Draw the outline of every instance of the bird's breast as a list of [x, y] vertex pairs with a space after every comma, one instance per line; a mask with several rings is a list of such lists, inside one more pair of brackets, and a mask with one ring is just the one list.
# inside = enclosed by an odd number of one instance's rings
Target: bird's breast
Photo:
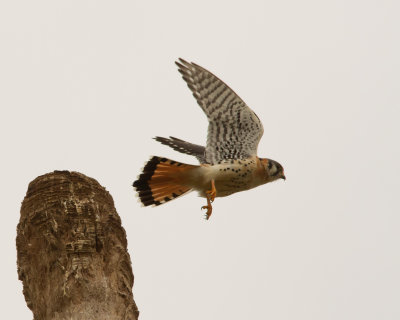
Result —
[[199, 192], [199, 195], [205, 197], [205, 192], [211, 188], [211, 181], [214, 180], [215, 185], [217, 192], [217, 197], [224, 197], [240, 191], [248, 190], [262, 184], [260, 176], [260, 167], [255, 157], [247, 160], [231, 160], [212, 165], [205, 164], [198, 167], [197, 171], [193, 177], [193, 183], [192, 187]]

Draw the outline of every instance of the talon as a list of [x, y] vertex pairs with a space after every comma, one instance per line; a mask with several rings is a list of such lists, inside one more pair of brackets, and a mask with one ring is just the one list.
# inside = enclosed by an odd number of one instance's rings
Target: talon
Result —
[[[205, 214], [205, 219], [208, 220], [212, 213], [212, 207], [210, 203], [209, 203], [210, 204], [206, 206], [202, 206], [201, 209], [207, 209], [207, 212]], [[208, 202], [209, 202], [208, 198], [207, 197]]]
[[206, 216], [206, 220], [210, 219], [210, 217], [212, 212], [212, 208], [210, 199], [207, 195], [207, 204], [206, 206], [202, 206], [201, 209], [207, 209]]
[[212, 188], [210, 191], [206, 191], [207, 204], [206, 206], [202, 206], [201, 209], [207, 209], [205, 220], [206, 219], [207, 221], [210, 217], [212, 213], [212, 206], [211, 204], [215, 198], [216, 194], [216, 188], [215, 190], [214, 180], [212, 180], [211, 185], [212, 183]]
[[202, 207], [202, 209], [205, 208], [207, 208], [207, 212], [205, 214], [205, 218], [207, 221], [210, 217], [212, 212], [212, 207], [210, 207], [206, 206]]

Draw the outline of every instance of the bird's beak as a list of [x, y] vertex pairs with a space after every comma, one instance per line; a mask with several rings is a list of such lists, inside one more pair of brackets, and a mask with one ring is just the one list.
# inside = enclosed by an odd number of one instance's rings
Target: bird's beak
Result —
[[284, 180], [286, 180], [286, 176], [285, 178], [284, 174], [281, 178]]

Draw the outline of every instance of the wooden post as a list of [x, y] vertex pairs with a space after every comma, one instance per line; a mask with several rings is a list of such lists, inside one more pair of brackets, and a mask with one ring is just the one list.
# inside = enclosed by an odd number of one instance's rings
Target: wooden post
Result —
[[28, 306], [33, 312], [35, 320], [83, 319], [88, 320], [116, 319], [137, 320], [139, 313], [132, 294], [133, 278], [130, 257], [128, 253], [126, 235], [110, 194], [95, 180], [77, 172], [56, 171], [37, 178], [31, 182], [21, 208], [21, 215], [17, 230], [17, 259], [19, 279], [23, 282], [23, 292]]

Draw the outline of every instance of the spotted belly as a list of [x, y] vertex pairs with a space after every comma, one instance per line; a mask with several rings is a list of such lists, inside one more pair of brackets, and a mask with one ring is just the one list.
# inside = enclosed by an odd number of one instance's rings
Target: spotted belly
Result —
[[216, 191], [216, 197], [223, 197], [228, 196], [234, 193], [250, 189], [260, 185], [261, 180], [259, 179], [260, 171], [260, 167], [257, 162], [257, 159], [250, 159], [246, 160], [236, 160], [223, 162], [215, 165], [203, 165], [199, 167], [199, 175], [195, 180], [193, 188], [198, 191], [200, 196], [205, 197], [206, 193], [205, 192], [211, 188], [211, 181], [214, 180]]

